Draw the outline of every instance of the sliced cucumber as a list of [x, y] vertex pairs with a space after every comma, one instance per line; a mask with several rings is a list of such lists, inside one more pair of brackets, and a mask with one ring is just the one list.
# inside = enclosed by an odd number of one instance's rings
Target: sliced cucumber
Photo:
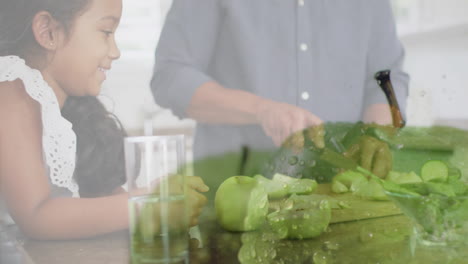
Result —
[[368, 179], [362, 174], [358, 172], [350, 170], [348, 170], [336, 175], [332, 180], [332, 191], [336, 192], [337, 193], [341, 193], [350, 191], [351, 192], [355, 192], [362, 185], [367, 183]]
[[386, 179], [386, 180], [391, 181], [398, 184], [409, 183], [413, 183], [422, 182], [422, 181], [421, 177], [414, 172], [412, 171], [408, 173], [404, 172], [402, 172], [390, 171], [387, 176]]
[[372, 200], [388, 200], [388, 197], [387, 197], [381, 184], [379, 183], [374, 179], [370, 179], [366, 184], [362, 184], [356, 191], [355, 193], [359, 196], [365, 199]]
[[281, 182], [286, 183], [288, 184], [293, 182], [299, 179], [288, 176], [284, 174], [279, 173], [275, 173], [273, 177], [273, 181], [277, 182]]
[[288, 195], [295, 194], [309, 194], [313, 193], [316, 189], [318, 185], [316, 181], [311, 179], [300, 179], [291, 177], [283, 174], [277, 173], [273, 176], [273, 182], [275, 182], [288, 185], [288, 189], [287, 191]]
[[421, 171], [421, 178], [426, 182], [431, 181], [446, 182], [448, 177], [449, 171], [449, 169], [446, 163], [442, 161], [438, 160], [432, 160], [428, 161], [422, 166]]
[[333, 181], [331, 188], [334, 193], [345, 193], [349, 191], [349, 188], [344, 184], [339, 181]]
[[274, 181], [263, 176], [259, 174], [254, 176], [255, 177], [253, 178], [257, 180], [259, 184], [263, 186], [267, 192], [269, 200], [270, 199], [279, 199], [284, 197], [288, 195], [289, 193], [289, 185], [286, 183], [282, 182]]
[[313, 193], [316, 189], [318, 185], [316, 181], [311, 179], [299, 179], [289, 184], [289, 193], [292, 194], [304, 195]]

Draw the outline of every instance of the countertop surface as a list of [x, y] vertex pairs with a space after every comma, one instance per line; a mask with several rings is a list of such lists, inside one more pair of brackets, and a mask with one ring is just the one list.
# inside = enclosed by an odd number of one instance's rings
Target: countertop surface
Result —
[[[466, 249], [459, 249], [440, 247], [424, 247], [415, 245], [411, 238], [412, 229], [410, 221], [404, 214], [385, 217], [331, 224], [326, 231], [316, 238], [304, 240], [277, 240], [267, 232], [255, 232], [235, 233], [222, 230], [212, 216], [206, 216], [200, 225], [201, 235], [204, 246], [198, 249], [196, 241], [192, 241], [190, 249], [190, 263], [250, 263], [388, 263], [465, 263]], [[100, 263], [124, 264], [129, 263], [129, 245], [128, 232], [124, 231], [103, 236], [88, 239], [64, 241], [40, 241], [25, 239], [15, 228], [10, 228], [9, 233], [15, 237], [19, 251], [24, 252], [23, 261], [17, 263], [50, 264], [68, 264], [81, 263], [89, 264]]]

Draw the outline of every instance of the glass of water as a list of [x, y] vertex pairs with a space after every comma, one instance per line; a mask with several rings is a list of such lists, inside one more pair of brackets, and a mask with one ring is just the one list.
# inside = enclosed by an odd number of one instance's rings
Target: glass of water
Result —
[[131, 247], [131, 259], [133, 264], [146, 263], [188, 263], [188, 223], [186, 210], [185, 189], [185, 140], [183, 135], [130, 137], [125, 139], [125, 159], [129, 198], [129, 207]]

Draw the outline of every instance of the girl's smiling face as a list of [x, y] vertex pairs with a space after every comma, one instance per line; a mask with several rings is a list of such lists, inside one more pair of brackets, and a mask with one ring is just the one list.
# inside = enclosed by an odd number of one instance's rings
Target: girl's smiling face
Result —
[[68, 32], [62, 29], [57, 42], [57, 47], [51, 56], [51, 60], [47, 67], [48, 79], [49, 84], [53, 87], [60, 101], [60, 93], [63, 97], [70, 96], [95, 96], [99, 94], [102, 83], [106, 78], [106, 73], [111, 67], [112, 62], [120, 57], [120, 52], [116, 44], [114, 35], [119, 23], [122, 11], [122, 0], [91, 0], [87, 9], [75, 18]]

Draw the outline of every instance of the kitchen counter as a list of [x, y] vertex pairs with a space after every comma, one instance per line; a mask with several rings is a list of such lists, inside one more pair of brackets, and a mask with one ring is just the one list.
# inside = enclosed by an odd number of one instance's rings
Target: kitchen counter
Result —
[[[403, 215], [392, 216], [333, 224], [322, 234], [318, 238], [305, 240], [276, 240], [267, 232], [232, 233], [222, 230], [215, 221], [208, 211], [200, 225], [202, 240], [204, 244], [203, 248], [198, 248], [196, 243], [192, 243], [190, 249], [190, 263], [220, 263], [224, 264], [237, 263], [296, 263], [435, 263], [463, 263], [467, 255], [466, 249], [430, 248], [412, 247], [411, 236], [411, 224], [408, 218]], [[124, 264], [129, 263], [129, 248], [128, 233], [124, 231], [90, 239], [63, 241], [40, 241], [25, 239], [15, 228], [10, 228], [10, 232], [17, 238], [19, 249], [27, 255], [23, 263], [44, 264], [89, 264], [100, 263]]]

